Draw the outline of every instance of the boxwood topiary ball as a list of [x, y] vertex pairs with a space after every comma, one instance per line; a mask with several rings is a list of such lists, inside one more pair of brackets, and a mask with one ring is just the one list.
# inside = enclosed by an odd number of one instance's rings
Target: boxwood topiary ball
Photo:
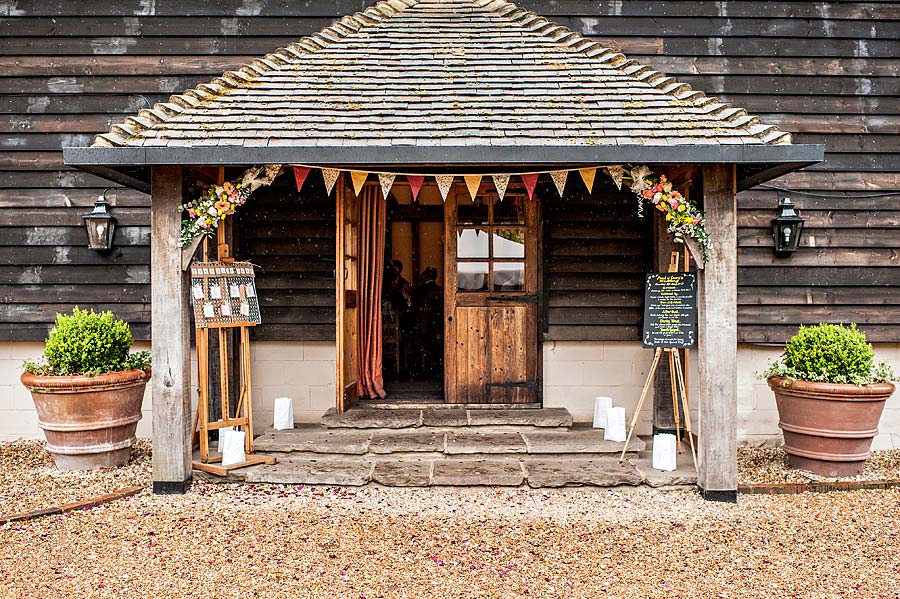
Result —
[[846, 383], [870, 379], [873, 366], [874, 352], [863, 333], [857, 329], [855, 324], [848, 327], [832, 324], [820, 324], [812, 327], [801, 326], [798, 332], [786, 345], [783, 360], [784, 365], [799, 375], [803, 374], [805, 380], [839, 383]]
[[49, 334], [44, 351], [44, 357], [52, 372], [57, 375], [70, 375], [79, 374], [92, 375], [125, 369], [133, 339], [128, 323], [122, 320], [116, 319], [110, 311], [97, 313], [92, 310], [81, 310], [76, 306], [71, 315], [58, 314], [56, 324]]

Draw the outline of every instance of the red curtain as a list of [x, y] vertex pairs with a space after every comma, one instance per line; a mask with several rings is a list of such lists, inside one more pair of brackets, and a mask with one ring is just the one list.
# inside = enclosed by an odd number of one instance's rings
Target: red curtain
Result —
[[373, 399], [386, 397], [383, 380], [382, 325], [382, 315], [381, 308], [386, 226], [386, 205], [377, 186], [365, 186], [360, 196], [359, 283], [358, 307], [359, 311], [359, 332], [358, 339], [359, 371], [358, 384], [359, 396]]

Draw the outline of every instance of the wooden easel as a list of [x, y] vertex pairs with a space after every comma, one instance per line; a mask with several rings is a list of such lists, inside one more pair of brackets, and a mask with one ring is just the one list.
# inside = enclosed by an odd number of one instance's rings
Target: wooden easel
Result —
[[[195, 430], [199, 429], [200, 461], [192, 461], [195, 469], [220, 476], [226, 476], [228, 471], [259, 464], [273, 464], [277, 461], [272, 457], [251, 455], [253, 451], [253, 430], [249, 330], [253, 323], [232, 324], [228, 323], [216, 324], [210, 323], [205, 328], [195, 327], [199, 387], [198, 412], [195, 421]], [[245, 434], [245, 461], [227, 466], [213, 465], [222, 461], [222, 455], [209, 455], [209, 431], [230, 427], [242, 427]], [[220, 376], [221, 420], [209, 421], [210, 376], [209, 369], [209, 339], [210, 329], [218, 330], [218, 343]], [[227, 329], [240, 328], [239, 354], [240, 370], [240, 391], [234, 417], [231, 417], [229, 403], [229, 367], [227, 337]], [[218, 254], [220, 262], [235, 262], [230, 256], [228, 244], [224, 242], [224, 235], [221, 227], [218, 231]], [[204, 241], [203, 254], [206, 259], [207, 248]]]
[[[656, 348], [653, 361], [634, 413], [627, 438], [620, 458], [620, 462], [624, 460], [627, 448], [635, 430], [640, 413], [653, 381], [663, 353], [667, 353], [670, 368], [672, 397], [678, 453], [682, 452], [679, 406], [679, 399], [684, 413], [685, 423], [684, 429], [689, 439], [694, 466], [698, 468], [696, 453], [691, 424], [686, 384], [681, 364], [681, 357], [679, 348]], [[672, 252], [668, 272], [673, 273], [679, 271], [679, 252]]]

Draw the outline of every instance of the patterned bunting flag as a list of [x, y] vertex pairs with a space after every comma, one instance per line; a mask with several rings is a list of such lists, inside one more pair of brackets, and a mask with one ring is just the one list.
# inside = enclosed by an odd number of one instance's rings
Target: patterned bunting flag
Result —
[[407, 180], [410, 186], [412, 194], [412, 200], [415, 202], [419, 193], [424, 182], [425, 177], [421, 175], [407, 175]]
[[535, 189], [539, 174], [537, 173], [531, 173], [527, 174], [522, 174], [521, 177], [527, 191], [529, 199], [533, 199], [533, 194]]
[[435, 178], [441, 194], [443, 202], [444, 200], [445, 202], [450, 188], [453, 182], [454, 176], [452, 175], [436, 175]]
[[332, 191], [340, 173], [340, 169], [323, 168], [322, 172], [324, 180], [326, 186], [327, 194], [330, 195]]
[[592, 193], [594, 183], [596, 174], [596, 168], [582, 168], [584, 169], [579, 169], [579, 173], [589, 192]]
[[611, 166], [607, 166], [606, 170], [609, 175], [613, 180], [620, 191], [622, 186], [622, 181], [625, 173], [623, 166], [619, 165], [615, 165]]
[[504, 200], [504, 196], [510, 179], [510, 175], [500, 174], [502, 175], [493, 175], [493, 181], [497, 190], [499, 197], [500, 201]]
[[310, 167], [297, 166], [293, 166], [293, 171], [295, 176], [297, 191], [300, 192], [305, 181], [310, 171]]
[[379, 173], [379, 180], [383, 194], [383, 198], [386, 200], [391, 190], [393, 184], [397, 174], [387, 173]]
[[355, 195], [359, 195], [368, 176], [368, 172], [360, 171], [350, 171], [353, 186]]
[[568, 171], [563, 170], [559, 171], [554, 171], [550, 173], [552, 179], [559, 193], [560, 197], [563, 197], [566, 183], [568, 175]]
[[475, 200], [482, 179], [482, 175], [465, 175], [464, 178], [466, 185], [472, 199]]

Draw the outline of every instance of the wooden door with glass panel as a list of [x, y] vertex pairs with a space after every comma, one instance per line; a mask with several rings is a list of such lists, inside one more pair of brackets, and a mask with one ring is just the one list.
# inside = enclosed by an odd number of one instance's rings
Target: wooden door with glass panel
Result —
[[540, 379], [538, 341], [539, 275], [538, 238], [539, 206], [537, 200], [529, 200], [524, 192], [508, 191], [502, 202], [493, 187], [483, 186], [473, 201], [465, 187], [456, 188], [445, 204], [445, 242], [447, 261], [445, 284], [445, 395], [447, 403], [491, 404], [537, 404], [540, 400]]

